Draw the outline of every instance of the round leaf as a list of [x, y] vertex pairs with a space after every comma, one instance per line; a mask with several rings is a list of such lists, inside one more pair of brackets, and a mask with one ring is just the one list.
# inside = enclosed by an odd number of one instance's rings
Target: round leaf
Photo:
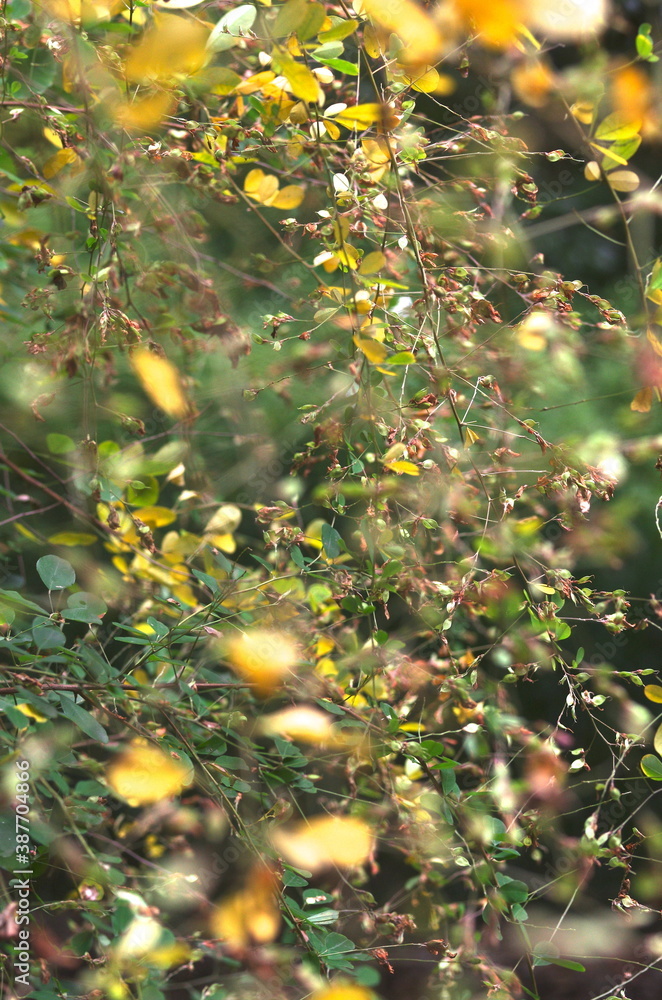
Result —
[[69, 562], [55, 555], [49, 555], [41, 557], [36, 564], [37, 571], [42, 581], [49, 591], [61, 590], [71, 586], [75, 583], [76, 578], [76, 574], [74, 569]]

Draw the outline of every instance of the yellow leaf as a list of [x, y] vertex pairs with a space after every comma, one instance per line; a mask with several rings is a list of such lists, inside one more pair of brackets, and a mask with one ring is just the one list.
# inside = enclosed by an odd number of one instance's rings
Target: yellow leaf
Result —
[[178, 372], [174, 365], [166, 359], [145, 348], [139, 348], [132, 353], [131, 360], [132, 366], [141, 383], [143, 388], [154, 404], [171, 416], [180, 419], [190, 414], [191, 409], [183, 390]]
[[653, 701], [651, 702], [662, 704], [662, 686], [653, 684], [649, 684], [644, 687], [644, 694], [648, 700]]
[[247, 633], [231, 637], [225, 644], [225, 656], [237, 674], [252, 685], [259, 695], [265, 697], [274, 691], [289, 678], [294, 678], [293, 669], [300, 660], [301, 654], [296, 644], [287, 633], [280, 631], [254, 628]]
[[[521, 8], [521, 20], [526, 22], [531, 28], [548, 39], [571, 41], [585, 40], [603, 30], [606, 25], [609, 11], [607, 0], [582, 0], [581, 4], [574, 2], [560, 3], [556, 0], [528, 0]], [[500, 5], [495, 5], [497, 11]]]
[[261, 89], [275, 79], [276, 74], [272, 71], [262, 71], [248, 78], [235, 87], [234, 92], [241, 95], [249, 95]]
[[289, 185], [280, 189], [269, 203], [270, 207], [287, 210], [295, 209], [300, 205], [304, 198], [305, 192], [303, 187], [296, 185]]
[[654, 748], [658, 754], [662, 754], [662, 725], [657, 728], [655, 733], [653, 742]]
[[634, 191], [639, 187], [640, 179], [634, 171], [628, 170], [617, 170], [607, 175], [607, 181], [611, 188], [618, 192], [630, 193]]
[[435, 22], [425, 10], [412, 0], [354, 0], [353, 5], [357, 13], [366, 15], [381, 29], [389, 33], [395, 33], [405, 44], [408, 63], [432, 64], [438, 61], [443, 49], [443, 39]]
[[627, 166], [628, 160], [618, 155], [615, 151], [600, 145], [598, 143], [591, 141], [590, 144], [593, 148], [615, 163], [625, 166]]
[[497, 48], [504, 48], [512, 44], [516, 37], [519, 25], [524, 20], [522, 3], [518, 0], [501, 0], [497, 3], [492, 0], [454, 0], [454, 7], [467, 26], [475, 29], [481, 43]]
[[177, 516], [171, 509], [160, 506], [147, 506], [139, 509], [137, 516], [152, 529], [164, 526], [170, 524], [176, 520]]
[[278, 712], [267, 715], [260, 720], [259, 727], [261, 733], [271, 736], [277, 735], [315, 745], [324, 746], [340, 745], [345, 742], [341, 734], [333, 727], [332, 720], [329, 714], [315, 707], [306, 705], [300, 705], [286, 708]]
[[587, 180], [593, 182], [599, 181], [602, 177], [602, 172], [599, 164], [595, 161], [590, 161], [586, 163], [584, 170], [584, 175]]
[[108, 784], [116, 794], [125, 799], [130, 806], [148, 805], [176, 796], [186, 787], [192, 783], [194, 775], [193, 768], [189, 763], [164, 752], [144, 739], [136, 738], [108, 767], [106, 778]]
[[633, 119], [625, 113], [621, 112], [614, 112], [606, 117], [597, 127], [595, 133], [595, 138], [602, 142], [611, 142], [620, 141], [634, 137], [640, 132], [642, 124], [641, 119]]
[[582, 102], [577, 102], [571, 106], [570, 110], [574, 117], [583, 124], [590, 125], [593, 120], [595, 112], [595, 106], [594, 102], [584, 101]]
[[371, 338], [365, 338], [354, 336], [353, 340], [355, 344], [368, 360], [371, 364], [379, 364], [384, 362], [389, 352], [387, 347], [383, 344]]
[[278, 179], [273, 175], [266, 175], [260, 168], [254, 168], [246, 176], [244, 183], [244, 190], [247, 195], [262, 204], [268, 204], [273, 197], [275, 197], [278, 191]]
[[346, 983], [335, 980], [332, 984], [315, 991], [309, 998], [309, 1000], [376, 1000], [375, 995], [369, 990], [364, 987], [348, 982]]
[[44, 0], [44, 6], [49, 15], [71, 23], [79, 22], [81, 15], [81, 0]]
[[467, 426], [464, 428], [465, 432], [465, 448], [469, 447], [479, 440], [478, 434], [469, 427]]
[[280, 72], [286, 79], [293, 94], [301, 100], [310, 103], [316, 103], [321, 100], [322, 94], [319, 82], [310, 69], [302, 63], [279, 56], [277, 61]]
[[253, 944], [265, 944], [275, 940], [279, 932], [281, 919], [277, 898], [277, 884], [273, 872], [265, 866], [252, 868], [249, 874], [244, 887], [221, 901], [212, 914], [210, 922], [212, 933], [225, 942], [230, 948], [243, 949]]
[[407, 452], [406, 445], [402, 442], [396, 442], [391, 445], [381, 459], [384, 464], [387, 464], [403, 457]]
[[359, 274], [364, 275], [372, 274], [376, 273], [382, 269], [386, 262], [386, 258], [383, 252], [379, 251], [374, 251], [367, 254], [361, 261], [358, 271]]
[[200, 70], [208, 58], [205, 46], [209, 35], [209, 28], [194, 19], [159, 12], [154, 15], [153, 22], [146, 30], [137, 44], [130, 50], [125, 63], [126, 79], [135, 82], [166, 81], [191, 76]]
[[123, 101], [115, 105], [112, 110], [113, 119], [118, 126], [128, 129], [148, 130], [160, 124], [164, 119], [175, 111], [177, 102], [171, 93], [164, 91], [155, 93], [140, 99]]
[[208, 520], [204, 530], [205, 534], [224, 535], [230, 534], [239, 528], [242, 518], [242, 513], [239, 507], [233, 504], [222, 504]]
[[391, 462], [386, 464], [386, 467], [398, 474], [404, 474], [414, 476], [420, 476], [420, 470], [414, 463], [407, 460], [405, 460]]
[[39, 712], [27, 703], [21, 703], [13, 706], [13, 708], [28, 718], [30, 718], [38, 722], [46, 722], [48, 718]]
[[287, 828], [280, 828], [274, 831], [272, 837], [275, 847], [288, 862], [315, 874], [331, 866], [342, 868], [354, 868], [366, 862], [372, 852], [374, 840], [371, 829], [363, 820], [352, 817], [329, 816], [321, 815]]
[[640, 412], [645, 413], [650, 411], [652, 403], [652, 387], [646, 386], [638, 391], [635, 396], [630, 405], [630, 409], [636, 412]]
[[547, 61], [540, 58], [526, 60], [516, 65], [511, 72], [511, 81], [515, 92], [521, 100], [534, 107], [541, 107], [547, 102], [550, 92], [555, 87], [555, 80], [553, 71]]
[[80, 162], [80, 159], [76, 151], [70, 148], [61, 149], [47, 160], [42, 170], [43, 177], [48, 180], [55, 176], [66, 166]]
[[431, 93], [436, 92], [441, 80], [440, 75], [436, 69], [432, 67], [427, 67], [420, 74], [412, 76], [407, 75], [407, 80], [412, 88], [416, 91], [424, 93]]
[[77, 532], [68, 532], [64, 531], [55, 534], [49, 537], [48, 541], [56, 545], [71, 546], [71, 547], [80, 545], [85, 546], [90, 545], [97, 541], [97, 537], [91, 533]]
[[345, 243], [343, 246], [338, 248], [335, 252], [335, 256], [337, 261], [344, 266], [352, 270], [356, 270], [359, 265], [359, 256], [357, 250], [349, 244]]
[[362, 130], [367, 128], [372, 124], [381, 121], [383, 110], [383, 105], [379, 103], [367, 103], [346, 108], [334, 116], [333, 120], [349, 129], [355, 129]]

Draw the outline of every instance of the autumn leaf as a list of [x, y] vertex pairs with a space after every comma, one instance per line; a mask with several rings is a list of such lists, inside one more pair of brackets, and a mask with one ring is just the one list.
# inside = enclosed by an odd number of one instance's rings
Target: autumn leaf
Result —
[[127, 80], [134, 82], [165, 82], [180, 77], [192, 76], [201, 69], [207, 60], [206, 44], [210, 31], [206, 26], [191, 18], [159, 12], [155, 13], [153, 21], [133, 48], [129, 50], [124, 69]]
[[310, 871], [314, 874], [328, 867], [353, 868], [365, 863], [370, 856], [374, 843], [373, 831], [363, 820], [353, 817], [331, 816], [321, 815], [286, 828], [282, 827], [274, 831], [272, 839], [277, 850], [289, 863]]
[[290, 184], [280, 189], [278, 179], [273, 175], [268, 175], [258, 168], [253, 168], [246, 176], [244, 183], [244, 191], [249, 198], [265, 206], [287, 210], [296, 209], [301, 203], [305, 195], [304, 187]]
[[259, 724], [259, 731], [265, 735], [273, 736], [278, 735], [294, 740], [324, 747], [343, 745], [346, 741], [333, 725], [331, 715], [313, 706], [305, 705], [298, 705], [289, 707], [277, 712], [262, 717]]
[[166, 753], [156, 746], [141, 738], [137, 738], [109, 765], [106, 775], [106, 782], [116, 794], [124, 799], [132, 806], [148, 805], [176, 796], [186, 787], [192, 783], [194, 775], [193, 768], [189, 762]]
[[369, 17], [378, 28], [387, 33], [395, 33], [404, 43], [406, 52], [400, 54], [400, 59], [405, 54], [407, 63], [422, 64], [434, 64], [443, 52], [443, 41], [441, 33], [432, 17], [420, 6], [412, 0], [353, 0], [353, 5], [356, 12]]
[[178, 419], [182, 419], [191, 414], [191, 407], [184, 393], [178, 371], [172, 363], [165, 358], [141, 346], [131, 354], [131, 364], [143, 388], [154, 404], [169, 415]]
[[288, 679], [294, 677], [293, 669], [302, 657], [299, 648], [289, 634], [281, 631], [254, 628], [244, 634], [234, 636], [225, 642], [225, 656], [237, 674], [252, 685], [258, 694], [265, 697], [272, 693]]
[[275, 940], [279, 932], [281, 920], [277, 896], [277, 883], [274, 873], [264, 865], [258, 865], [251, 870], [243, 887], [225, 899], [221, 900], [213, 912], [210, 920], [212, 933], [233, 949], [243, 949], [252, 944], [265, 944]]

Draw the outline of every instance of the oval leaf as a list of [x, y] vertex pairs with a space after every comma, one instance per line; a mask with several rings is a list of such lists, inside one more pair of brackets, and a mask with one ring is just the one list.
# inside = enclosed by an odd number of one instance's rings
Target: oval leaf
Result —
[[642, 759], [640, 763], [641, 769], [645, 776], [651, 780], [662, 781], [662, 760], [651, 754], [647, 754]]

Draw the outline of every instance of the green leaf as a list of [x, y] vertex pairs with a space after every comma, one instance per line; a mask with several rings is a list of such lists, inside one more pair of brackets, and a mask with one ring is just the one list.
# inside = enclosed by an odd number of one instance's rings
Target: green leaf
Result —
[[210, 34], [206, 44], [206, 49], [211, 52], [221, 52], [231, 48], [236, 45], [240, 38], [249, 32], [255, 21], [257, 14], [256, 8], [251, 4], [244, 4], [230, 10], [217, 22]]
[[56, 433], [50, 433], [46, 435], [47, 447], [52, 454], [66, 454], [75, 450], [76, 446], [75, 442], [67, 435]]
[[54, 555], [42, 556], [37, 562], [36, 569], [42, 581], [49, 591], [55, 591], [64, 589], [73, 585], [76, 579], [76, 574], [72, 565], [66, 560]]
[[273, 37], [281, 37], [296, 33], [300, 40], [304, 41], [316, 34], [326, 19], [326, 12], [323, 5], [307, 0], [289, 0], [280, 8], [272, 29]]
[[615, 142], [633, 138], [639, 133], [642, 123], [640, 119], [633, 119], [631, 115], [623, 112], [614, 112], [606, 117], [598, 126], [595, 133], [595, 137], [598, 141]]
[[92, 739], [104, 744], [108, 743], [109, 738], [105, 730], [94, 718], [89, 712], [78, 705], [70, 698], [60, 692], [58, 695], [62, 710], [66, 718]]
[[662, 760], [651, 754], [647, 754], [642, 759], [640, 763], [641, 769], [645, 776], [651, 780], [662, 781]]
[[327, 557], [332, 559], [338, 557], [340, 553], [340, 545], [342, 538], [335, 528], [324, 522], [321, 533], [322, 541], [325, 553]]
[[69, 596], [68, 601], [68, 607], [62, 611], [62, 616], [67, 620], [89, 623], [99, 623], [103, 614], [107, 611], [107, 607], [104, 601], [100, 598], [93, 594], [80, 591]]

